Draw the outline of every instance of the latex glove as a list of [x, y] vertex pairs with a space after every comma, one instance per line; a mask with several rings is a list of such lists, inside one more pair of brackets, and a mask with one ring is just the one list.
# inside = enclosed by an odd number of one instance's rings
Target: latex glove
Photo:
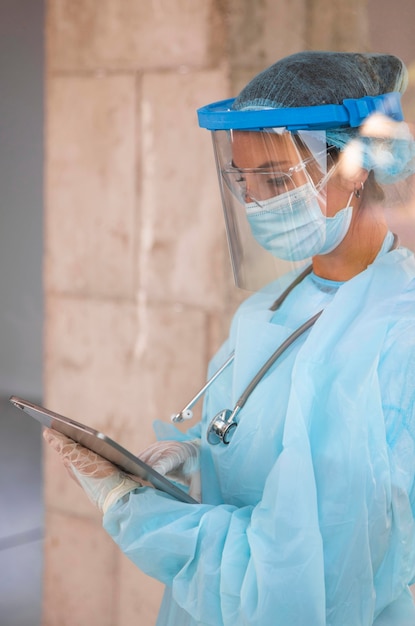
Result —
[[140, 459], [164, 476], [172, 480], [176, 481], [189, 487], [189, 495], [199, 501], [201, 500], [200, 463], [200, 440], [195, 440], [189, 441], [160, 441], [151, 445], [138, 455]]
[[58, 432], [45, 428], [43, 435], [45, 441], [55, 449], [62, 458], [64, 464], [72, 478], [82, 487], [89, 498], [99, 509], [103, 514], [114, 503], [128, 493], [143, 485], [97, 454]]

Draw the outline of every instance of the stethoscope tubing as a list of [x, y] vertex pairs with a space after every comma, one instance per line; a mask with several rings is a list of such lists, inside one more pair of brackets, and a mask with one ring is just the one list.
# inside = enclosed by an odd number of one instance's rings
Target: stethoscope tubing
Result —
[[[172, 422], [177, 423], [194, 418], [192, 409], [215, 381], [222, 373], [233, 361], [235, 356], [234, 351], [232, 351], [227, 359], [223, 364], [179, 413], [174, 414], [170, 417]], [[293, 282], [289, 285], [272, 305], [269, 310], [275, 312], [293, 289], [313, 270], [310, 264], [301, 272]], [[252, 389], [250, 384], [242, 396], [245, 397], [244, 403], [259, 381], [257, 381]], [[285, 346], [281, 352], [277, 351], [278, 353], [275, 357], [275, 361], [286, 348]], [[298, 329], [301, 335], [304, 330]], [[281, 347], [286, 345], [285, 341]], [[290, 336], [286, 341], [290, 341]], [[254, 380], [259, 376], [259, 371], [258, 374]], [[260, 380], [264, 374], [259, 377]], [[295, 341], [296, 337], [291, 340]], [[274, 355], [270, 358], [273, 359]], [[251, 389], [248, 394], [246, 393]], [[266, 367], [266, 363], [263, 367]], [[306, 330], [309, 326], [304, 329]]]
[[210, 444], [215, 445], [221, 443], [228, 445], [232, 438], [238, 425], [237, 416], [257, 386], [281, 355], [305, 332], [312, 327], [323, 312], [323, 309], [310, 318], [291, 334], [274, 352], [257, 373], [245, 389], [232, 410], [228, 409], [224, 409], [217, 414], [211, 421], [207, 429], [206, 438]]
[[223, 364], [212, 376], [199, 391], [180, 412], [171, 416], [171, 422], [179, 422], [190, 419], [194, 416], [192, 410], [193, 407], [205, 393], [215, 381], [229, 365], [233, 362], [235, 355], [234, 351], [232, 351], [227, 359]]
[[310, 318], [298, 328], [281, 344], [264, 364], [257, 373], [248, 385], [236, 403], [239, 408], [243, 407], [251, 394], [265, 375], [284, 352], [305, 332], [312, 327], [323, 312], [323, 310], [321, 310]]
[[[235, 416], [245, 404], [251, 394], [265, 375], [284, 352], [304, 333], [313, 326], [323, 312], [322, 309], [306, 321], [287, 337], [264, 364], [249, 383], [235, 405], [232, 415]], [[171, 417], [172, 422], [180, 422], [193, 418], [193, 413], [192, 408], [206, 392], [209, 388], [222, 373], [235, 359], [235, 353], [233, 350], [226, 360], [221, 366], [191, 400], [186, 405], [182, 410]]]

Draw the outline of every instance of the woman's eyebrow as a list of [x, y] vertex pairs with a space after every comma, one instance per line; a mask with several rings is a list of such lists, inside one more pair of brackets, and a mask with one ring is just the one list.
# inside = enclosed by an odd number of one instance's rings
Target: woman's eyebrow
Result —
[[264, 169], [277, 167], [281, 168], [282, 167], [292, 167], [292, 162], [287, 160], [283, 160], [275, 161], [274, 160], [266, 161], [260, 164], [253, 168], [245, 168], [238, 166], [232, 158], [231, 166], [238, 170], [251, 169]]
[[282, 167], [286, 167], [287, 165], [291, 167], [292, 165], [291, 161], [289, 161], [285, 159], [281, 160], [277, 161], [273, 160], [267, 161], [259, 165], [258, 168], [261, 169], [271, 168], [276, 166], [281, 168]]

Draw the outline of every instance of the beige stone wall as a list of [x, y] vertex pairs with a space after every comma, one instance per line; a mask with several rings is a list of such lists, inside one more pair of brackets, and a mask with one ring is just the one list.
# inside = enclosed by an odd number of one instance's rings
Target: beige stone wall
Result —
[[[47, 193], [45, 266], [46, 322], [45, 404], [93, 425], [138, 453], [153, 440], [151, 424], [155, 418], [166, 418], [184, 403], [204, 377], [206, 361], [223, 334], [220, 322], [226, 303], [230, 279], [223, 270], [225, 246], [209, 133], [197, 130], [196, 107], [227, 95], [227, 71], [222, 52], [224, 40], [218, 8], [212, 1], [101, 1], [50, 1], [47, 22], [48, 46], [46, 188]], [[161, 588], [133, 567], [102, 531], [100, 518], [75, 484], [70, 482], [54, 453], [45, 450], [47, 529], [45, 564], [44, 624], [52, 626], [154, 624]]]
[[[232, 95], [249, 77], [279, 57], [307, 46], [350, 48], [360, 44], [358, 1], [347, 12], [348, 39], [334, 42], [333, 10], [347, 11], [339, 1], [266, 0], [49, 0], [47, 18], [45, 286], [46, 302], [45, 339], [45, 405], [90, 424], [138, 452], [153, 440], [151, 424], [155, 418], [167, 419], [183, 405], [203, 381], [208, 359], [224, 337], [231, 312], [241, 297], [232, 286], [209, 134], [197, 128], [196, 107]], [[45, 554], [44, 626], [152, 626], [162, 592], [160, 586], [133, 567], [101, 529], [101, 519], [76, 485], [70, 481], [53, 451], [45, 450], [46, 549]], [[319, 8], [325, 11], [324, 29], [318, 22]]]

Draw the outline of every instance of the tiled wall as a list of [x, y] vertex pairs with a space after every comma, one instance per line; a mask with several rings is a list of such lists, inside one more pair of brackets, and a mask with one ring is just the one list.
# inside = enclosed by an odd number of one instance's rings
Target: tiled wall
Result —
[[[197, 128], [196, 107], [229, 96], [250, 76], [279, 57], [304, 47], [310, 38], [306, 0], [253, 2], [244, 0], [48, 0], [47, 24], [45, 281], [46, 298], [45, 375], [45, 405], [90, 424], [137, 452], [153, 441], [151, 422], [179, 410], [203, 381], [208, 359], [225, 336], [230, 314], [240, 297], [232, 286], [217, 184], [209, 133]], [[133, 567], [102, 531], [100, 517], [66, 473], [54, 452], [45, 449], [46, 546], [45, 561], [44, 626], [150, 626], [154, 623], [162, 588]], [[327, 3], [319, 1], [328, 19], [341, 4], [338, 0]], [[313, 30], [324, 32], [317, 20]]]

